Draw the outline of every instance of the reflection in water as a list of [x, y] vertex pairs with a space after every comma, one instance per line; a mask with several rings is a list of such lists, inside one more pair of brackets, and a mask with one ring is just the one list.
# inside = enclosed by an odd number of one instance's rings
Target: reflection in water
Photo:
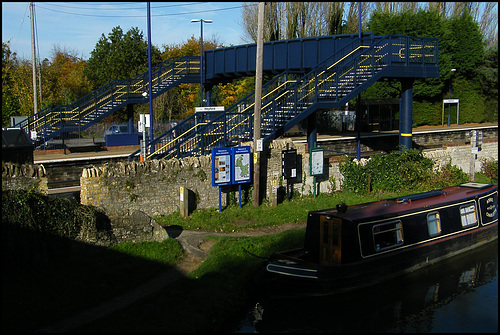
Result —
[[498, 332], [498, 241], [489, 245], [455, 258], [389, 282], [356, 292], [320, 297], [261, 297], [249, 314], [238, 332], [436, 332], [461, 332], [465, 331], [488, 332]]

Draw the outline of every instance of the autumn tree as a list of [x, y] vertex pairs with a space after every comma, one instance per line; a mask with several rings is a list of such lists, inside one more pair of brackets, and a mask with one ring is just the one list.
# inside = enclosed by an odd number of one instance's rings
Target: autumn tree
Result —
[[20, 115], [20, 104], [17, 96], [15, 93], [14, 71], [18, 65], [16, 54], [10, 50], [9, 42], [6, 43], [2, 42], [2, 126], [10, 126], [10, 117], [13, 116]]
[[[153, 106], [155, 112], [154, 118], [157, 120], [163, 120], [182, 119], [194, 113], [195, 107], [200, 105], [200, 84], [182, 84], [171, 89], [154, 99]], [[166, 45], [162, 45], [161, 59], [166, 60], [173, 57], [196, 56], [200, 56], [200, 39], [193, 36], [186, 41], [182, 43]], [[209, 50], [222, 47], [221, 43], [214, 37], [203, 39], [203, 50]], [[141, 106], [140, 108], [145, 108]]]
[[10, 116], [28, 116], [33, 115], [33, 95], [32, 72], [32, 66], [30, 61], [17, 58], [16, 54], [11, 51], [8, 43], [2, 43], [2, 124], [5, 126], [10, 125]]
[[[41, 78], [41, 85], [38, 87], [41, 92], [38, 102], [39, 111], [49, 106], [64, 105], [71, 104], [91, 91], [91, 86], [89, 81], [83, 73], [86, 63], [83, 59], [73, 55], [65, 50], [55, 48], [51, 60], [45, 59], [44, 61], [37, 64]], [[5, 126], [10, 119], [10, 116], [16, 115], [27, 116], [33, 115], [33, 99], [32, 68], [31, 61], [25, 60], [18, 60], [13, 52], [11, 53], [7, 44], [3, 44], [2, 77], [2, 122]], [[40, 78], [37, 75], [37, 83]]]
[[93, 90], [89, 79], [85, 76], [84, 71], [86, 65], [86, 61], [64, 50], [56, 49], [53, 52], [53, 58], [49, 65], [45, 63], [42, 68], [45, 75], [43, 77], [43, 90], [44, 93], [43, 106], [56, 105], [69, 105], [88, 94]]

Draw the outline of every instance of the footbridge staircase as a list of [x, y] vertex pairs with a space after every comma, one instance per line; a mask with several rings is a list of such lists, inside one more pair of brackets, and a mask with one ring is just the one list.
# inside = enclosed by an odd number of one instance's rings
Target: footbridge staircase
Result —
[[[286, 71], [276, 76], [262, 87], [261, 116], [261, 131], [260, 138], [267, 141], [277, 138], [316, 111], [322, 109], [340, 108], [382, 77], [404, 78], [439, 77], [438, 56], [438, 39], [393, 35], [372, 38], [367, 40], [355, 39], [331, 56], [320, 63], [305, 75], [290, 71]], [[168, 158], [181, 158], [187, 156], [208, 154], [212, 148], [234, 146], [253, 139], [253, 127], [255, 95], [250, 94], [223, 112], [210, 112], [196, 113], [152, 141], [145, 159]], [[139, 150], [129, 155], [129, 160], [139, 159]]]

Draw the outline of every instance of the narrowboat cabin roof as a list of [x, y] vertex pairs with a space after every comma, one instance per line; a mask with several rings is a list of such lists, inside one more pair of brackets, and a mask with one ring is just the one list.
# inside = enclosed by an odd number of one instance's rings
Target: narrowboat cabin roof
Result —
[[414, 213], [420, 209], [428, 209], [448, 203], [453, 203], [473, 198], [488, 189], [497, 187], [497, 185], [490, 184], [474, 183], [473, 182], [426, 192], [361, 204], [334, 208], [324, 210], [312, 211], [308, 215], [332, 215], [336, 217], [355, 222], [382, 217], [389, 217], [396, 214], [400, 215], [406, 212], [410, 212]]

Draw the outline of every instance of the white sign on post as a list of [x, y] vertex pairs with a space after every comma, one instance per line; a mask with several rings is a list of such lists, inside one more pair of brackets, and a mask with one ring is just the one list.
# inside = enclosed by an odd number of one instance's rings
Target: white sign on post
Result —
[[[150, 115], [148, 114], [140, 114], [140, 119], [138, 123], [138, 128], [141, 127], [141, 124], [148, 128], [150, 128], [151, 124], [150, 119]], [[141, 131], [140, 128], [139, 131]]]
[[263, 139], [257, 139], [256, 144], [256, 151], [258, 152], [262, 152], [263, 150]]

